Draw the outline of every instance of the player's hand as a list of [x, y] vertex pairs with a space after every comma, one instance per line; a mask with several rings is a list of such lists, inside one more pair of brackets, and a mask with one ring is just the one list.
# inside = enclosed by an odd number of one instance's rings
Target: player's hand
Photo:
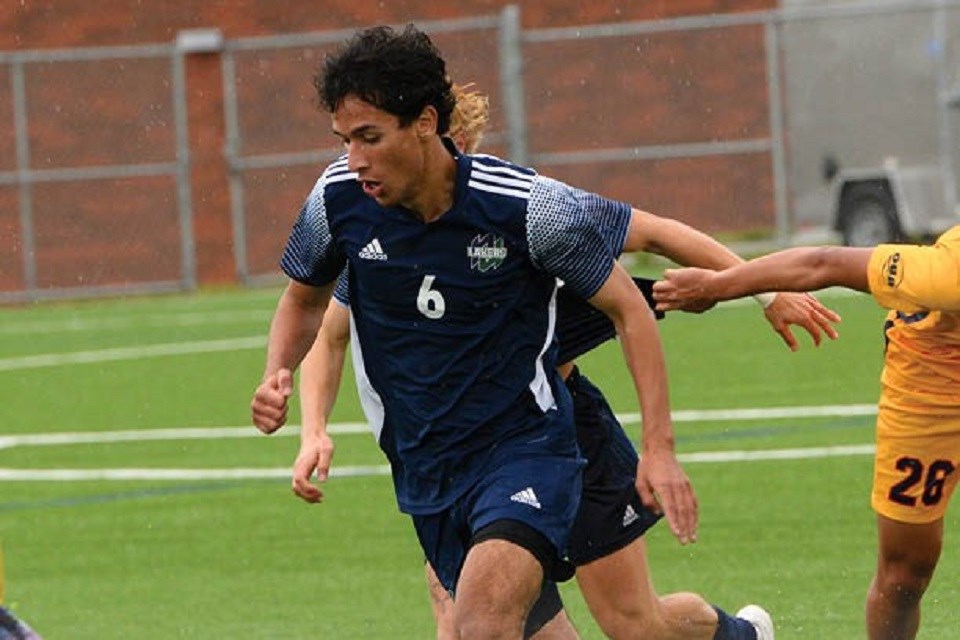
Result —
[[287, 415], [289, 398], [293, 392], [293, 378], [291, 370], [282, 368], [269, 376], [257, 387], [251, 405], [251, 411], [254, 424], [260, 431], [266, 434], [271, 434], [284, 425]]
[[645, 451], [637, 468], [636, 488], [643, 504], [654, 512], [664, 514], [673, 534], [681, 544], [695, 542], [698, 519], [698, 503], [691, 483], [671, 450]]
[[326, 481], [329, 475], [329, 470], [335, 447], [333, 441], [325, 430], [319, 433], [304, 434], [301, 440], [301, 447], [293, 466], [292, 475], [292, 490], [299, 497], [309, 503], [321, 503], [323, 498], [323, 493], [317, 484], [310, 482], [315, 473], [318, 484]]
[[706, 284], [713, 276], [715, 272], [708, 269], [689, 267], [680, 269], [666, 269], [662, 280], [656, 282], [653, 286], [653, 292], [654, 298], [657, 302], [657, 311], [664, 311], [679, 310], [697, 312], [702, 312], [712, 307], [717, 302], [706, 294]]
[[764, 315], [774, 330], [780, 335], [792, 352], [798, 350], [798, 343], [789, 326], [794, 325], [802, 327], [810, 334], [815, 345], [820, 346], [823, 333], [833, 341], [839, 336], [834, 326], [841, 321], [840, 316], [811, 295], [803, 293], [779, 292], [773, 302], [764, 311]]

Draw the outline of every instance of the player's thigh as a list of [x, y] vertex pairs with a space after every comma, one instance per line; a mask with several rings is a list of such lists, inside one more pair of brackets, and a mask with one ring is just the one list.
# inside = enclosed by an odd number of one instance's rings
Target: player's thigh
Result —
[[897, 410], [882, 406], [877, 419], [877, 443], [871, 504], [878, 514], [897, 522], [912, 524], [930, 523], [943, 518], [957, 484], [960, 461], [960, 416], [927, 415]]
[[467, 555], [457, 586], [455, 604], [458, 621], [466, 612], [474, 616], [499, 616], [523, 622], [539, 593], [543, 580], [543, 569], [539, 560], [531, 551], [520, 545], [502, 538], [488, 538], [473, 545]]

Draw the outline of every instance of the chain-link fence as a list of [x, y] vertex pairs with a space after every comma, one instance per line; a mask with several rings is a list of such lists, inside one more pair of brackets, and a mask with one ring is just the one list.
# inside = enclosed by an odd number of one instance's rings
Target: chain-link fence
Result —
[[[542, 172], [714, 232], [761, 238], [770, 246], [787, 244], [798, 233], [867, 221], [860, 234], [883, 227], [854, 205], [870, 194], [898, 232], [919, 233], [955, 221], [960, 61], [960, 0], [885, 0], [834, 2], [792, 0], [779, 10], [558, 28], [523, 29], [519, 5], [494, 14], [418, 23], [445, 52], [453, 78], [490, 94], [493, 110], [484, 151], [533, 165]], [[47, 51], [0, 52], [0, 113], [0, 171], [0, 301], [191, 288], [207, 280], [203, 265], [226, 256], [220, 269], [236, 281], [254, 283], [277, 278], [277, 259], [293, 218], [323, 165], [340, 153], [326, 117], [317, 112], [311, 79], [325, 53], [353, 33], [348, 30], [230, 39], [212, 33], [207, 50], [174, 44]]]

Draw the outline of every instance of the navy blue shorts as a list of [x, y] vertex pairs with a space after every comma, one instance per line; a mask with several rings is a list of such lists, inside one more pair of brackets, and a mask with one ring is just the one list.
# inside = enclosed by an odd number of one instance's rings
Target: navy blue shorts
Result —
[[575, 368], [565, 382], [573, 398], [578, 445], [587, 462], [583, 475], [583, 491], [578, 512], [570, 535], [567, 549], [569, 561], [578, 567], [617, 551], [643, 535], [660, 517], [644, 507], [635, 488], [636, 470], [639, 458], [635, 448], [623, 429], [600, 390]]
[[[508, 521], [514, 525], [531, 529], [534, 537], [543, 540], [552, 558], [544, 558], [543, 545], [535, 544], [532, 550], [544, 566], [545, 578], [565, 580], [572, 572], [565, 575], [564, 568], [569, 568], [561, 556], [577, 511], [581, 490], [581, 471], [583, 460], [575, 456], [544, 455], [536, 456], [529, 453], [529, 443], [524, 443], [525, 454], [510, 457], [509, 452], [510, 444], [505, 442], [498, 458], [504, 461], [482, 477], [478, 483], [449, 508], [436, 514], [412, 516], [417, 535], [426, 556], [444, 587], [453, 594], [461, 569], [476, 534], [492, 523]], [[520, 539], [506, 537], [526, 548], [525, 536]]]

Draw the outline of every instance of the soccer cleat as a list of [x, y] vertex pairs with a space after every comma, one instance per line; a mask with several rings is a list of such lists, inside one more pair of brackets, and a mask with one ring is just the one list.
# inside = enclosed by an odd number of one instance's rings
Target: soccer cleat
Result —
[[742, 608], [736, 613], [736, 617], [743, 619], [751, 623], [756, 630], [757, 640], [775, 640], [774, 625], [771, 617], [768, 612], [758, 605], [751, 604]]
[[16, 617], [14, 614], [4, 607], [0, 606], [0, 640], [41, 640], [40, 636], [35, 633], [26, 623]]

